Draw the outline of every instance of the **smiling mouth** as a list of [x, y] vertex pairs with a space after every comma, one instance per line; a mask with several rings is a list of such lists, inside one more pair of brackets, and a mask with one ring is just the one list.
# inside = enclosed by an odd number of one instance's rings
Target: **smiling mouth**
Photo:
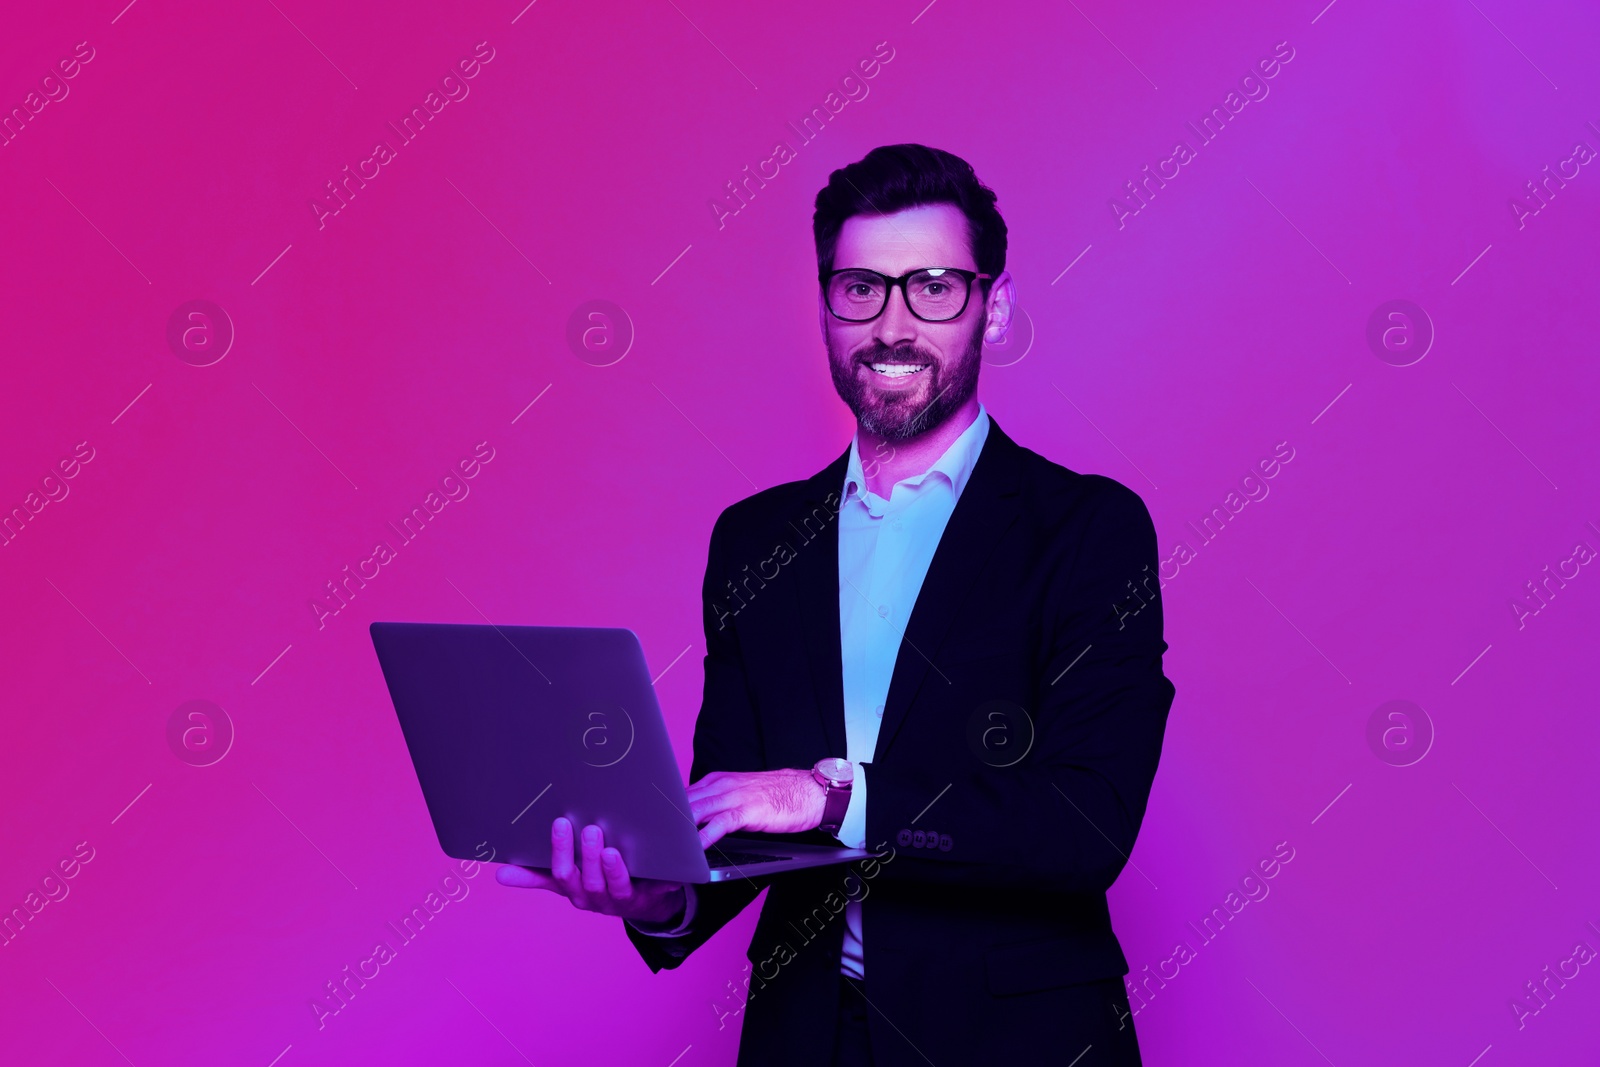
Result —
[[918, 363], [884, 362], [866, 362], [866, 366], [875, 373], [886, 378], [896, 379], [913, 376], [925, 370], [930, 364]]

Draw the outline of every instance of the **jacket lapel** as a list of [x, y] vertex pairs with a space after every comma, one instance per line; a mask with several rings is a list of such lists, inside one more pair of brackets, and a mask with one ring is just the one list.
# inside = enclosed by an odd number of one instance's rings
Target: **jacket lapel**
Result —
[[838, 513], [849, 453], [848, 445], [841, 456], [805, 484], [804, 507], [790, 520], [797, 557], [792, 565], [796, 571], [792, 585], [798, 598], [800, 631], [810, 666], [816, 701], [827, 746], [822, 756], [845, 756], [847, 749], [843, 695], [839, 592]]
[[[936, 653], [988, 557], [1018, 515], [1021, 450], [992, 417], [987, 438], [936, 549], [901, 640], [873, 759], [883, 759], [927, 675], [933, 673], [936, 684], [942, 684]], [[840, 457], [806, 483], [804, 509], [790, 522], [796, 537], [795, 584], [800, 621], [828, 755], [845, 755], [847, 743], [844, 714], [839, 596], [838, 514], [849, 448]]]
[[1020, 498], [1020, 449], [991, 418], [988, 434], [975, 465], [942, 534], [917, 597], [898, 652], [873, 757], [874, 762], [883, 760], [921, 687], [931, 673], [933, 686], [950, 684], [936, 666], [944, 639], [992, 551], [1017, 517]]

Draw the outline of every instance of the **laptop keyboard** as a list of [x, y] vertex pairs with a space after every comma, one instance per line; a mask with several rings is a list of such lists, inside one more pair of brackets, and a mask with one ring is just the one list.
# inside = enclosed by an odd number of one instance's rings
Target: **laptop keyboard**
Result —
[[706, 853], [709, 866], [714, 869], [751, 865], [764, 862], [788, 860], [793, 857], [743, 851], [733, 851], [714, 849]]

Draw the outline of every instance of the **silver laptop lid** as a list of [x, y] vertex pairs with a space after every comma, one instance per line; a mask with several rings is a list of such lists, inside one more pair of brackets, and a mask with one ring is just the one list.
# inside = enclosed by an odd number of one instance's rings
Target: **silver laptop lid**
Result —
[[577, 830], [591, 823], [602, 827], [607, 845], [619, 848], [633, 876], [703, 884], [711, 876], [690, 817], [683, 783], [637, 637], [628, 629], [374, 622], [370, 632], [440, 845], [448, 856], [549, 868], [551, 820], [565, 815]]

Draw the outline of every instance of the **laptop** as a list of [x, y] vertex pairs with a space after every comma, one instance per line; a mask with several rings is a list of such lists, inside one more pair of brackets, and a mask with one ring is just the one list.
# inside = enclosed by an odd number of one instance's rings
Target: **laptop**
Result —
[[373, 622], [370, 635], [441, 847], [450, 857], [551, 868], [550, 826], [554, 817], [568, 817], [576, 833], [591, 823], [602, 828], [606, 845], [618, 848], [632, 877], [703, 884], [872, 857], [872, 851], [730, 834], [703, 851], [639, 639], [630, 629]]

